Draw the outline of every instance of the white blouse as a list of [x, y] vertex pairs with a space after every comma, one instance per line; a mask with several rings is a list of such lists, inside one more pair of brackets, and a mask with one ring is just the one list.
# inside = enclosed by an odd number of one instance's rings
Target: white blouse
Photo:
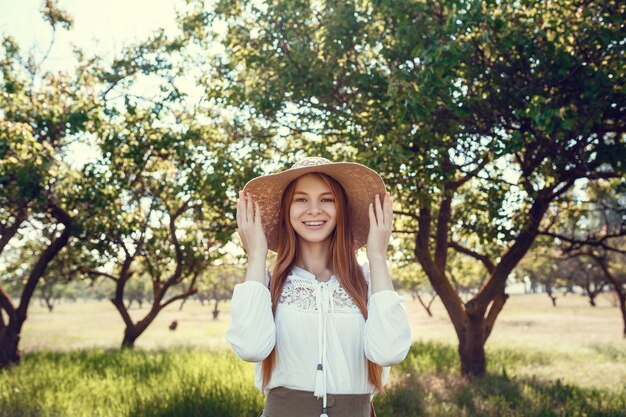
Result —
[[371, 295], [369, 266], [365, 264], [362, 269], [368, 282], [368, 320], [364, 319], [360, 311], [334, 275], [326, 282], [317, 281], [313, 274], [294, 265], [284, 285], [275, 318], [272, 313], [268, 274], [265, 286], [256, 281], [248, 281], [235, 286], [231, 306], [231, 323], [225, 337], [241, 360], [255, 362], [255, 385], [260, 391], [262, 386], [261, 363], [276, 345], [276, 362], [270, 381], [263, 394], [268, 395], [269, 389], [280, 386], [296, 390], [311, 391], [318, 397], [323, 397], [326, 404], [326, 394], [374, 394], [376, 389], [368, 380], [367, 359], [383, 367], [383, 385], [388, 378], [390, 366], [401, 362], [409, 351], [412, 338], [402, 299], [394, 290], [384, 290]]

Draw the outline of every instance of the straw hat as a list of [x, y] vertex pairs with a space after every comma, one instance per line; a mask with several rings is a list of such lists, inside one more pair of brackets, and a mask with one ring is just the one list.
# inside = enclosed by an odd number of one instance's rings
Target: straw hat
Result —
[[327, 159], [319, 157], [308, 157], [297, 162], [290, 168], [278, 173], [261, 176], [251, 180], [244, 186], [244, 192], [250, 192], [260, 207], [263, 227], [268, 243], [268, 248], [276, 253], [278, 246], [278, 233], [280, 204], [284, 190], [289, 184], [300, 176], [310, 173], [323, 173], [335, 179], [343, 188], [346, 194], [348, 205], [346, 218], [350, 221], [357, 250], [366, 244], [369, 231], [369, 221], [368, 204], [374, 202], [377, 193], [383, 198], [385, 191], [385, 185], [380, 175], [373, 170], [361, 164], [350, 162], [332, 162]]

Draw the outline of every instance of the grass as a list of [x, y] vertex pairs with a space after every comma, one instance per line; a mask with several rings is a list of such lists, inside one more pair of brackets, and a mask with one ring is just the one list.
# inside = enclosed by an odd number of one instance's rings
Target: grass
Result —
[[94, 349], [69, 352], [39, 352], [26, 355], [21, 365], [0, 374], [0, 416], [23, 417], [117, 417], [234, 416], [256, 416], [262, 407], [263, 399], [250, 382], [252, 375], [251, 369], [245, 366], [233, 355], [227, 352], [211, 352], [189, 349], [170, 351], [129, 351]]
[[[263, 397], [252, 385], [252, 367], [236, 358], [232, 353], [191, 349], [119, 351], [97, 348], [67, 352], [39, 352], [27, 354], [19, 366], [0, 372], [0, 417], [160, 417], [255, 417], [263, 408]], [[510, 376], [506, 369], [514, 370], [529, 359], [527, 355], [493, 351], [494, 366], [504, 371], [471, 381], [457, 373], [458, 363], [455, 348], [444, 344], [431, 342], [414, 344], [406, 360], [394, 368], [386, 393], [375, 397], [378, 415], [382, 417], [434, 416], [587, 416], [626, 416], [626, 386], [614, 390], [583, 388], [558, 381], [548, 382], [533, 378]], [[544, 358], [530, 357], [541, 362]]]
[[547, 416], [626, 416], [626, 382], [609, 389], [585, 388], [559, 380], [549, 381], [533, 377], [519, 376], [518, 370], [529, 365], [542, 366], [551, 359], [549, 355], [499, 349], [489, 352], [492, 372], [484, 377], [472, 379], [461, 376], [457, 370], [459, 366], [456, 349], [448, 345], [433, 342], [414, 344], [404, 362], [394, 368], [394, 380], [386, 394], [377, 399], [379, 415], [398, 416], [513, 416]]
[[[227, 302], [222, 306], [224, 311], [217, 322], [211, 319], [210, 307], [189, 301], [181, 312], [175, 305], [165, 310], [138, 341], [136, 352], [118, 351], [122, 335], [121, 321], [110, 302], [60, 303], [52, 314], [34, 303], [24, 329], [21, 348], [26, 352], [21, 365], [0, 374], [0, 417], [134, 417], [257, 416], [263, 407], [263, 398], [254, 387], [252, 366], [239, 360], [229, 351], [223, 336], [230, 321]], [[486, 346], [489, 374], [483, 378], [472, 380], [460, 376], [454, 331], [441, 304], [433, 305], [434, 318], [428, 317], [418, 303], [408, 300], [407, 309], [415, 342], [406, 360], [394, 368], [385, 394], [375, 397], [378, 416], [473, 416], [479, 417], [512, 416], [626, 416], [626, 340], [622, 339], [619, 311], [605, 299], [598, 300], [599, 306], [592, 309], [582, 297], [569, 295], [558, 300], [558, 307], [554, 309], [546, 295], [510, 296]], [[131, 310], [136, 320], [146, 312], [145, 308]], [[178, 329], [172, 333], [167, 327], [172, 320], [178, 320]]]
[[[545, 294], [530, 295], [511, 295], [497, 321], [492, 334], [486, 344], [488, 367], [493, 372], [501, 372], [501, 355], [513, 355], [520, 358], [515, 361], [515, 375], [547, 381], [557, 381], [587, 388], [602, 388], [611, 389], [622, 386], [626, 380], [626, 340], [622, 336], [622, 323], [619, 308], [611, 306], [607, 298], [599, 297], [597, 308], [590, 307], [586, 298], [570, 294], [558, 299], [556, 309]], [[440, 302], [434, 305], [432, 318], [427, 316], [417, 302], [410, 302], [408, 308], [409, 319], [415, 340], [423, 342], [435, 341], [453, 346], [457, 346], [457, 338], [450, 320]]]

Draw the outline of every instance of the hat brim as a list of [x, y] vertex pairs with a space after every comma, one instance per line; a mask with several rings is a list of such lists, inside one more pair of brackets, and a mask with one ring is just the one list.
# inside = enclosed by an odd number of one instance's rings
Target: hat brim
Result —
[[350, 222], [356, 250], [366, 244], [369, 231], [369, 219], [368, 206], [375, 201], [375, 197], [378, 193], [382, 198], [386, 190], [384, 183], [379, 174], [364, 165], [352, 162], [336, 162], [332, 163], [292, 168], [278, 173], [261, 176], [249, 181], [244, 188], [244, 192], [249, 192], [260, 206], [263, 227], [267, 240], [269, 249], [276, 252], [278, 247], [278, 234], [280, 205], [284, 191], [290, 183], [303, 175], [311, 173], [323, 173], [335, 179], [343, 188], [346, 194], [348, 205], [345, 219]]

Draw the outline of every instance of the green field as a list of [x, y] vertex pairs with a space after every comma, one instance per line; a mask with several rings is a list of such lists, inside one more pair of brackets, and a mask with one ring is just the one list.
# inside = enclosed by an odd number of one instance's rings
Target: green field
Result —
[[[24, 359], [21, 365], [0, 375], [0, 416], [85, 416], [173, 416], [256, 416], [262, 410], [263, 398], [252, 385], [252, 366], [237, 359], [228, 349], [223, 337], [229, 321], [227, 307], [218, 321], [212, 321], [209, 307], [192, 301], [180, 312], [176, 305], [165, 311], [139, 341], [135, 352], [121, 352], [117, 349], [122, 335], [121, 321], [109, 302], [60, 303], [52, 314], [33, 304], [23, 336]], [[385, 394], [377, 396], [375, 402], [380, 416], [626, 416], [626, 341], [622, 338], [619, 310], [610, 305], [608, 298], [601, 298], [596, 308], [589, 307], [585, 299], [575, 295], [560, 298], [555, 309], [545, 295], [511, 296], [488, 343], [489, 375], [474, 382], [460, 376], [453, 330], [440, 305], [434, 307], [434, 318], [429, 318], [417, 302], [409, 301], [407, 307], [416, 342], [404, 363], [394, 368]], [[167, 328], [172, 319], [179, 322], [174, 333]]]

